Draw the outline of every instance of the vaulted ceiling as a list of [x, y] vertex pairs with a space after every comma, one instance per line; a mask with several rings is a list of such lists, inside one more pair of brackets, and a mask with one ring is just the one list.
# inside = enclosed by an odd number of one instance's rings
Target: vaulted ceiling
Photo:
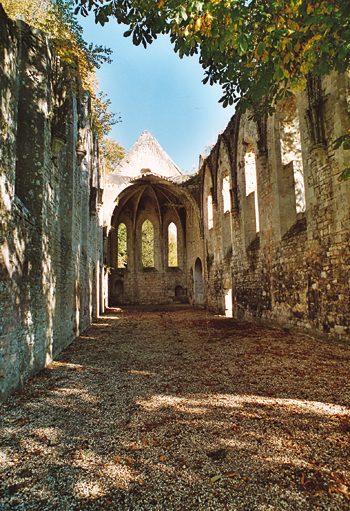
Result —
[[172, 209], [175, 213], [185, 229], [186, 209], [186, 204], [188, 201], [179, 187], [168, 181], [152, 174], [148, 174], [140, 178], [133, 182], [119, 195], [112, 219], [112, 225], [116, 225], [121, 214], [125, 214], [129, 216], [135, 228], [137, 217], [142, 210], [153, 208], [158, 217], [160, 225], [162, 225], [164, 216], [166, 212]]

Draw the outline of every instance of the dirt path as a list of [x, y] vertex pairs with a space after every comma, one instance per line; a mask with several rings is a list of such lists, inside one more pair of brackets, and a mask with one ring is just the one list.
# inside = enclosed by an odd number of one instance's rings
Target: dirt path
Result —
[[350, 349], [339, 345], [334, 346], [306, 337], [214, 316], [201, 309], [180, 306], [176, 308], [159, 307], [111, 309], [78, 338], [50, 365], [1, 407], [0, 452], [0, 510], [68, 510], [73, 509], [162, 510], [303, 510], [307, 509], [350, 510], [350, 363]]

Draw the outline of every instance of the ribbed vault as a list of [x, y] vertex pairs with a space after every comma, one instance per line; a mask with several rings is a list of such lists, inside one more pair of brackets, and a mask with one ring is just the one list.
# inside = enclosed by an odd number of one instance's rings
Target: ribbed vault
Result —
[[185, 232], [186, 222], [186, 212], [190, 205], [190, 201], [180, 188], [167, 180], [152, 175], [148, 175], [138, 179], [121, 192], [117, 200], [117, 204], [114, 210], [111, 222], [112, 226], [116, 227], [121, 214], [126, 215], [131, 219], [134, 230], [139, 213], [151, 205], [157, 215], [160, 227], [162, 228], [164, 216], [169, 210], [173, 210], [182, 226]]

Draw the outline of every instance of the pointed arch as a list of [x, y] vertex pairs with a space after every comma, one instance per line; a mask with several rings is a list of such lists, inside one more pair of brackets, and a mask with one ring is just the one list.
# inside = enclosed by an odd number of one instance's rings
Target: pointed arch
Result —
[[178, 244], [177, 239], [178, 237], [177, 228], [174, 222], [170, 222], [168, 226], [168, 267], [178, 267]]
[[231, 211], [231, 190], [230, 179], [229, 175], [227, 171], [226, 170], [223, 174], [222, 179], [222, 187], [221, 189], [222, 193], [222, 197], [223, 213], [226, 213]]
[[251, 139], [247, 139], [245, 143], [244, 162], [245, 186], [245, 193], [248, 203], [251, 202], [252, 204], [251, 208], [254, 213], [255, 221], [255, 231], [256, 233], [260, 231], [259, 208], [259, 203], [257, 181], [257, 163], [256, 154], [255, 150], [254, 145]]
[[204, 170], [201, 177], [202, 202], [202, 207], [204, 204], [206, 199], [205, 188], [205, 182], [207, 178], [208, 173], [209, 175], [210, 182], [211, 184], [210, 189], [214, 202], [216, 201], [215, 190], [216, 189], [215, 184], [214, 176], [212, 168], [207, 157], [207, 159], [204, 164]]
[[203, 221], [203, 225], [205, 229], [210, 230], [213, 228], [213, 209], [214, 199], [213, 195], [214, 191], [214, 186], [213, 175], [209, 166], [206, 161], [202, 178], [202, 201]]

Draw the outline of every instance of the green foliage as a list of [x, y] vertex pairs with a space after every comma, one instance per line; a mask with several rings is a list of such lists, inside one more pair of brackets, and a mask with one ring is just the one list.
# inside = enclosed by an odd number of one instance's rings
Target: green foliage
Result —
[[93, 98], [93, 126], [94, 130], [101, 138], [106, 136], [111, 130], [111, 126], [121, 121], [120, 116], [117, 119], [115, 114], [109, 111], [109, 107], [111, 102], [103, 92], [94, 93]]
[[126, 268], [127, 266], [127, 229], [125, 224], [121, 223], [118, 227], [118, 268]]
[[99, 143], [100, 151], [103, 158], [104, 165], [104, 169], [107, 174], [111, 174], [115, 169], [120, 162], [125, 156], [125, 150], [114, 138], [102, 136]]
[[204, 82], [221, 84], [224, 93], [221, 101], [224, 107], [237, 103], [242, 110], [254, 108], [255, 118], [272, 112], [276, 101], [305, 86], [307, 73], [318, 75], [328, 74], [333, 70], [342, 73], [350, 66], [350, 3], [343, 0], [274, 0], [270, 1], [260, 0], [224, 0], [160, 0], [156, 2], [149, 0], [74, 0], [77, 5], [76, 11], [86, 15], [93, 9], [96, 22], [103, 25], [112, 17], [129, 26], [124, 35], [132, 37], [134, 44], [147, 46], [161, 33], [169, 33], [175, 49], [179, 56], [199, 54], [201, 63], [205, 71]]
[[152, 224], [148, 219], [142, 224], [142, 263], [143, 267], [154, 267], [154, 229]]
[[347, 181], [350, 177], [350, 167], [344, 164], [345, 167], [343, 171], [339, 174], [338, 179], [338, 181]]
[[[334, 141], [333, 145], [334, 149], [339, 149], [337, 148], [343, 147], [344, 150], [350, 150], [350, 129], [346, 134], [339, 137]], [[338, 181], [345, 181], [349, 179], [350, 177], [350, 167], [345, 164], [344, 163], [344, 168], [341, 172], [338, 177]]]
[[[160, 34], [168, 33], [180, 57], [197, 54], [205, 71], [204, 83], [219, 83], [224, 91], [220, 102], [226, 107], [235, 103], [243, 112], [250, 108], [254, 121], [273, 112], [277, 101], [292, 95], [296, 91], [305, 88], [307, 75], [312, 74], [317, 76], [326, 75], [334, 71], [342, 74], [350, 67], [350, 2], [343, 0], [230, 0], [223, 1], [217, 0], [130, 0], [75, 0], [76, 10], [86, 17], [93, 10], [96, 23], [103, 25], [112, 17], [129, 26], [124, 36], [132, 36], [133, 44], [147, 46]], [[350, 171], [347, 166], [338, 179], [343, 180], [349, 177]], [[346, 149], [348, 134], [338, 145]]]
[[[98, 82], [94, 72], [105, 62], [111, 62], [110, 58], [111, 50], [104, 47], [86, 43], [83, 37], [83, 30], [77, 21], [73, 9], [74, 3], [69, 0], [2, 0], [2, 4], [9, 17], [14, 20], [21, 19], [30, 25], [47, 33], [50, 37], [50, 43], [55, 55], [59, 60], [59, 66], [55, 65], [54, 80], [56, 80], [58, 99], [58, 107], [61, 107], [65, 96], [64, 88], [72, 88], [76, 94], [89, 93], [92, 101], [93, 123], [95, 130], [100, 134], [106, 134], [111, 130], [110, 126], [120, 121], [108, 109], [111, 102], [106, 99], [105, 95], [97, 92], [98, 88]], [[63, 81], [60, 75], [60, 68], [64, 69], [65, 76]]]

